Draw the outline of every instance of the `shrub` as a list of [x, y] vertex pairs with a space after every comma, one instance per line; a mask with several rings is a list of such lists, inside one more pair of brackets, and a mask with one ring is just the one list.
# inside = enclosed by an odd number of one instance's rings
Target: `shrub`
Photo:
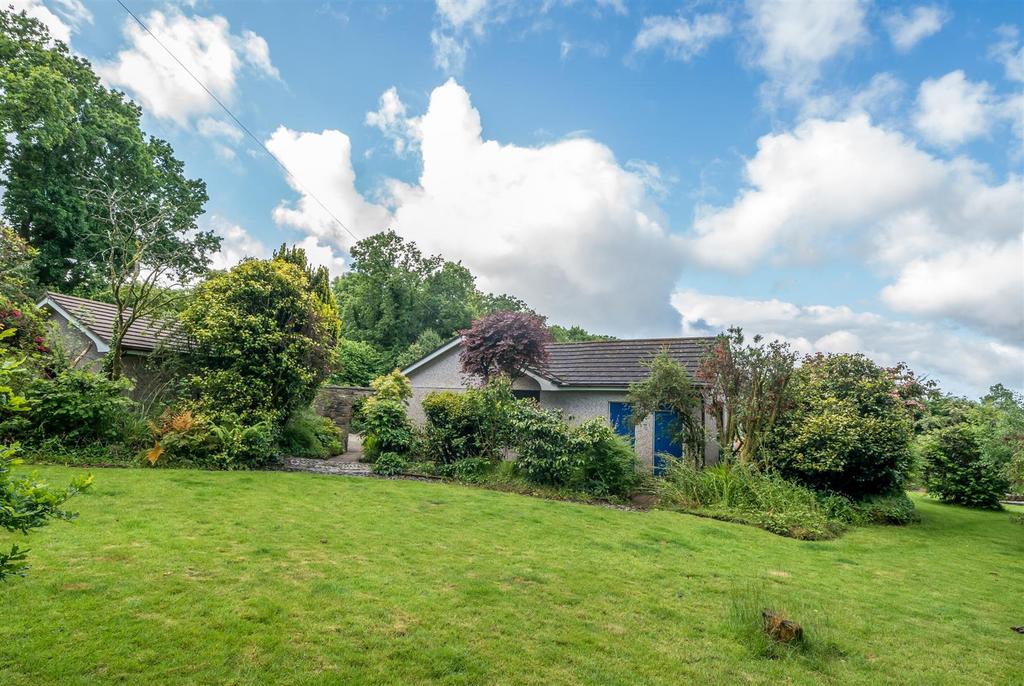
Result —
[[249, 426], [269, 419], [277, 427], [299, 409], [312, 403], [317, 389], [329, 373], [339, 327], [337, 308], [326, 282], [326, 272], [314, 271], [306, 265], [300, 251], [287, 251], [271, 260], [246, 260], [228, 272], [215, 275], [199, 286], [180, 318], [193, 345], [190, 382], [206, 411], [213, 414], [225, 412], [239, 415]]
[[495, 461], [478, 457], [466, 457], [450, 463], [438, 464], [436, 472], [439, 476], [465, 482], [479, 482], [495, 470]]
[[133, 425], [129, 417], [137, 414], [138, 407], [126, 394], [131, 390], [131, 382], [125, 379], [111, 381], [102, 375], [87, 371], [70, 369], [61, 371], [53, 378], [35, 377], [27, 383], [23, 392], [30, 408], [14, 426], [14, 433], [31, 442], [56, 439], [69, 446], [79, 446], [97, 443], [119, 443], [131, 438]]
[[153, 466], [188, 466], [212, 469], [245, 469], [265, 466], [277, 460], [275, 433], [270, 419], [246, 424], [237, 415], [223, 414], [214, 418], [188, 409], [173, 410], [169, 407], [158, 421], [151, 425], [156, 444], [146, 453], [146, 460]]
[[1008, 481], [997, 465], [983, 456], [977, 437], [969, 425], [961, 423], [933, 431], [926, 436], [921, 452], [923, 461], [923, 476], [928, 492], [943, 501], [973, 507], [998, 509], [1008, 487]]
[[575, 459], [570, 428], [560, 412], [544, 410], [535, 403], [527, 401], [518, 402], [512, 420], [514, 435], [514, 446], [518, 454], [516, 462], [517, 469], [534, 483], [551, 486], [561, 486], [569, 483], [575, 469]]
[[862, 355], [818, 355], [806, 357], [794, 376], [792, 409], [782, 416], [766, 443], [762, 460], [786, 477], [800, 481], [818, 490], [838, 492], [856, 499], [896, 492], [903, 487], [911, 466], [910, 442], [912, 435], [911, 421], [891, 374]]
[[575, 428], [572, 433], [573, 448], [577, 456], [575, 470], [570, 485], [598, 497], [629, 495], [639, 482], [639, 464], [633, 447], [622, 437], [617, 435], [609, 424], [602, 419], [594, 418]]
[[886, 496], [880, 496], [854, 501], [843, 495], [834, 493], [818, 493], [819, 501], [831, 519], [857, 526], [877, 524], [884, 525], [904, 525], [920, 521], [913, 503], [904, 491]]
[[448, 392], [437, 392], [429, 394], [422, 404], [428, 422], [424, 432], [424, 455], [442, 465], [469, 458], [479, 457], [488, 460], [497, 460], [501, 447], [510, 443], [511, 417], [517, 404], [512, 394], [510, 381], [499, 377], [483, 388], [468, 390], [462, 393]]
[[334, 366], [336, 370], [330, 377], [331, 383], [337, 384], [363, 387], [368, 386], [373, 379], [381, 373], [382, 367], [386, 369], [382, 354], [368, 343], [341, 338], [334, 353]]
[[367, 457], [374, 459], [384, 453], [394, 453], [405, 455], [410, 452], [415, 440], [415, 434], [406, 414], [405, 402], [411, 395], [411, 386], [407, 378], [396, 370], [389, 374], [381, 376], [371, 382], [371, 386], [376, 393], [364, 401], [361, 412], [364, 435], [363, 447]]
[[282, 428], [279, 443], [282, 452], [289, 456], [321, 459], [340, 454], [344, 449], [344, 436], [341, 430], [330, 420], [317, 414], [310, 408], [303, 408], [292, 415]]
[[664, 504], [726, 520], [752, 524], [780, 535], [809, 540], [835, 538], [842, 530], [842, 524], [830, 518], [814, 491], [799, 484], [788, 481], [776, 474], [762, 472], [749, 465], [741, 463], [724, 463], [698, 470], [682, 461], [673, 461], [660, 487], [660, 498]]
[[402, 455], [391, 452], [383, 452], [375, 460], [372, 467], [375, 473], [384, 476], [395, 476], [403, 473], [406, 469], [408, 465], [407, 461]]

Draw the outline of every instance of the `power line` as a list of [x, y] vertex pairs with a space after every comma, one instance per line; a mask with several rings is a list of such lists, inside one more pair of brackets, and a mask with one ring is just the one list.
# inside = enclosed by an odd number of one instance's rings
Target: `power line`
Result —
[[356, 241], [361, 239], [351, 230], [313, 193], [301, 181], [282, 161], [279, 157], [272, 152], [191, 70], [151, 31], [147, 25], [120, 0], [116, 0], [122, 9], [152, 37], [157, 43], [220, 107], [225, 113], [293, 179], [303, 193], [314, 199], [319, 206], [343, 229]]

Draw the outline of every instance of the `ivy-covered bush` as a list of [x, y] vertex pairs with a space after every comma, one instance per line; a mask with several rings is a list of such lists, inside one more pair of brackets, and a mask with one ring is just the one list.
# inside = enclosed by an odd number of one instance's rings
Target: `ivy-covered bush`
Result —
[[1000, 508], [1000, 499], [1006, 494], [1009, 485], [1004, 473], [997, 464], [984, 456], [973, 428], [969, 424], [961, 423], [932, 431], [925, 438], [921, 451], [924, 481], [928, 492], [943, 501], [972, 507], [987, 508]]
[[375, 394], [365, 399], [361, 409], [361, 418], [363, 426], [363, 445], [366, 456], [373, 460], [386, 453], [395, 453], [402, 456], [407, 455], [414, 445], [415, 433], [406, 413], [406, 402], [411, 397], [412, 391], [410, 381], [397, 370], [379, 377], [370, 382]]
[[275, 429], [270, 419], [244, 422], [236, 415], [225, 413], [213, 417], [188, 409], [168, 409], [152, 426], [154, 445], [146, 454], [146, 459], [152, 466], [184, 466], [211, 469], [251, 469], [269, 465], [277, 460]]
[[213, 414], [224, 412], [236, 414], [248, 425], [268, 420], [278, 428], [294, 413], [311, 404], [319, 386], [330, 372], [340, 324], [337, 309], [324, 271], [310, 268], [302, 251], [283, 250], [271, 260], [246, 260], [228, 272], [217, 274], [199, 286], [180, 318], [192, 344], [190, 383], [202, 409]]
[[862, 355], [839, 354], [831, 355], [820, 354], [806, 357], [792, 381], [792, 408], [779, 419], [759, 458], [762, 464], [778, 470], [784, 477], [799, 481], [820, 491], [837, 492], [855, 499], [894, 493], [903, 487], [911, 466], [910, 442], [912, 437], [911, 420], [890, 373]]

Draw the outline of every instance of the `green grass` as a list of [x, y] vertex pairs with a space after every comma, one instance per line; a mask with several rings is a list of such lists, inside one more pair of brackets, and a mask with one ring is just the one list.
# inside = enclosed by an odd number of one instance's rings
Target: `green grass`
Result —
[[[802, 543], [753, 528], [664, 511], [626, 512], [450, 485], [282, 473], [227, 473], [95, 469], [96, 488], [74, 502], [82, 517], [73, 524], [57, 523], [30, 536], [31, 576], [0, 586], [0, 684], [389, 683], [506, 684], [855, 683], [984, 684], [1024, 683], [1024, 637], [1009, 630], [1024, 623], [1024, 525], [1011, 523], [1009, 514], [971, 511], [917, 499], [923, 522], [908, 527], [857, 527], [836, 541]], [[808, 626], [808, 649], [772, 658], [736, 624], [737, 607], [755, 611], [763, 601]], [[38, 472], [59, 483], [81, 470], [48, 466]]]

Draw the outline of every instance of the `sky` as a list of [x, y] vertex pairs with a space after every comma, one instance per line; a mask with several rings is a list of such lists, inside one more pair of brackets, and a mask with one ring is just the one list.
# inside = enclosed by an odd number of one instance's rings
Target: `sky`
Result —
[[228, 267], [246, 255], [265, 256], [283, 242], [299, 244], [336, 275], [345, 272], [352, 242], [387, 228], [471, 269], [483, 290], [515, 294], [555, 323], [626, 337], [716, 334], [729, 326], [789, 341], [799, 352], [863, 352], [885, 366], [904, 361], [951, 392], [978, 397], [994, 382], [1024, 390], [1024, 2], [869, 2], [865, 0], [764, 0], [745, 2], [626, 2], [622, 0], [444, 0], [390, 4], [312, 0], [308, 2], [123, 2], [254, 135], [255, 141], [117, 3], [73, 0], [2, 0], [39, 18], [90, 62], [107, 85], [124, 91], [144, 108], [144, 130], [171, 142], [189, 174], [207, 181], [210, 199], [200, 223], [225, 239], [215, 266]]

